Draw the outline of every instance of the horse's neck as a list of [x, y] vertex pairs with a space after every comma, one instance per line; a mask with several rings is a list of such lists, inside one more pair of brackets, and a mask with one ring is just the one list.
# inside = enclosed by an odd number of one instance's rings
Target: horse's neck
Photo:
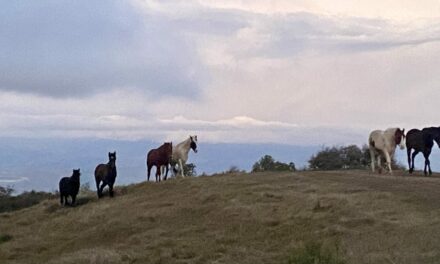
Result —
[[70, 178], [71, 182], [76, 182], [77, 184], [80, 180], [79, 176], [71, 176]]
[[110, 161], [106, 164], [113, 170], [117, 169], [116, 168], [115, 161]]
[[178, 158], [185, 160], [185, 162], [186, 162], [190, 148], [191, 143], [191, 139], [188, 139], [180, 143], [176, 146], [176, 151], [179, 156]]

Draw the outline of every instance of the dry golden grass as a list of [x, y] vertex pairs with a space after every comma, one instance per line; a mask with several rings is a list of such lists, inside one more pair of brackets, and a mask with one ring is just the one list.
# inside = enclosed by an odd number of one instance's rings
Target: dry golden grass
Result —
[[94, 195], [81, 197], [81, 205], [74, 208], [61, 208], [58, 200], [49, 200], [33, 207], [10, 213], [0, 214], [0, 236], [10, 236], [10, 240], [0, 243], [0, 263], [286, 263], [292, 250], [310, 241], [320, 241], [332, 248], [337, 244], [348, 263], [440, 263], [440, 178], [410, 177], [403, 173], [396, 176], [374, 175], [364, 171], [343, 172], [317, 172], [234, 174], [170, 180], [159, 184], [145, 183], [116, 189], [116, 196], [112, 199], [105, 197], [99, 201]]

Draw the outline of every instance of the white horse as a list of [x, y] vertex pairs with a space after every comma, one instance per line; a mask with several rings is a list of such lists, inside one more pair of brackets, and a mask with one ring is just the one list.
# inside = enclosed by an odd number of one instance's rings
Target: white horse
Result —
[[[184, 171], [183, 169], [188, 159], [189, 150], [192, 149], [196, 154], [197, 152], [197, 137], [196, 135], [194, 136], [189, 136], [189, 138], [173, 147], [172, 154], [172, 158], [173, 164], [177, 164], [179, 167], [180, 172], [182, 177], [184, 177]], [[175, 172], [175, 168], [173, 165], [173, 169]]]
[[384, 131], [380, 130], [376, 130], [371, 132], [369, 138], [369, 148], [371, 159], [371, 168], [374, 174], [375, 168], [375, 157], [377, 154], [377, 164], [379, 168], [379, 173], [381, 173], [381, 157], [384, 157], [390, 174], [392, 174], [391, 164], [391, 160], [394, 155], [397, 144], [401, 149], [405, 149], [405, 129], [401, 130], [400, 128], [389, 128]]

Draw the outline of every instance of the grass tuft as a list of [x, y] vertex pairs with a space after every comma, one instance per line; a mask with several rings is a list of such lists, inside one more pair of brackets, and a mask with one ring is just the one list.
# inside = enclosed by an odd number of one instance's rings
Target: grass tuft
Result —
[[308, 242], [302, 247], [295, 250], [289, 258], [288, 264], [345, 264], [346, 262], [342, 259], [340, 257], [338, 253], [338, 246], [334, 249], [325, 248], [322, 243], [318, 242]]

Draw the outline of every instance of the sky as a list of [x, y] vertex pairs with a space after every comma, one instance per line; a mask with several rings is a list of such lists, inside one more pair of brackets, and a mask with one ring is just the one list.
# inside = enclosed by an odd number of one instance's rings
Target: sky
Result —
[[191, 134], [197, 134], [199, 141], [210, 143], [270, 143], [304, 145], [364, 144], [370, 130], [394, 127], [410, 128], [437, 125], [437, 101], [440, 97], [440, 2], [432, 0], [371, 0], [367, 1], [293, 0], [253, 1], [243, 0], [155, 1], [151, 0], [97, 1], [22, 0], [1, 2], [0, 14], [0, 137], [47, 138], [95, 138], [130, 140], [181, 141]]

